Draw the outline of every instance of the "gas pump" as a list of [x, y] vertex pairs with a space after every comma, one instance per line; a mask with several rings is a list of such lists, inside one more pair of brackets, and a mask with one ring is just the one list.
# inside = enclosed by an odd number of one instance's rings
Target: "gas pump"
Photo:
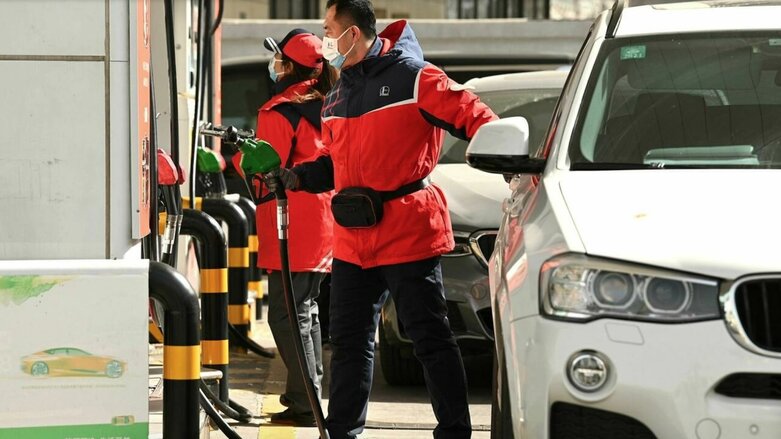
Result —
[[[164, 261], [175, 267], [178, 243], [184, 214], [180, 186], [185, 181], [184, 173], [179, 166], [178, 130], [178, 97], [176, 59], [174, 32], [174, 0], [164, 0], [165, 12], [166, 43], [169, 67], [169, 83], [171, 135], [171, 163], [166, 162], [167, 174], [172, 174], [175, 167], [177, 177], [175, 181], [170, 175], [163, 175], [163, 179], [170, 184], [161, 184], [160, 198], [168, 213], [164, 237]], [[205, 93], [213, 88], [207, 86], [207, 81], [211, 82], [211, 70], [207, 65], [211, 57], [212, 37], [219, 27], [224, 3], [219, 1], [219, 14], [215, 22], [211, 23], [213, 8], [211, 0], [197, 0], [190, 3], [193, 21], [198, 23], [196, 27], [192, 24], [197, 33], [197, 61], [195, 81], [196, 98], [194, 105], [195, 119], [197, 121], [206, 101]], [[217, 409], [234, 419], [244, 422], [251, 420], [251, 412], [228, 398], [226, 385], [221, 387], [222, 399], [213, 394], [202, 379], [198, 391], [201, 406], [224, 434], [231, 439], [240, 437], [220, 415]], [[199, 151], [197, 143], [193, 141], [190, 157], [190, 166], [189, 191], [192, 207], [194, 207], [195, 181], [198, 175], [195, 171], [197, 162], [207, 168], [225, 166], [209, 159], [216, 158], [205, 151]], [[198, 138], [197, 129], [193, 134], [193, 140]]]
[[[0, 438], [83, 437], [149, 438], [147, 318], [151, 296], [164, 305], [154, 318], [163, 322], [165, 367], [163, 430], [166, 439], [194, 438], [206, 424], [198, 408], [200, 402], [230, 438], [238, 437], [200, 391], [200, 351], [199, 304], [191, 286], [175, 270], [182, 211], [180, 186], [184, 181], [179, 152], [181, 122], [178, 110], [181, 97], [176, 59], [175, 24], [179, 23], [179, 35], [186, 34], [183, 9], [196, 13], [201, 65], [195, 82], [206, 84], [216, 79], [203, 64], [211, 36], [218, 30], [219, 17], [212, 17], [216, 0], [154, 2], [150, 0], [74, 1], [64, 2], [11, 2], [3, 5], [4, 30], [16, 38], [0, 39], [0, 119], [16, 129], [0, 131], [0, 175], [9, 176], [0, 187], [4, 212], [0, 221], [0, 376], [14, 377], [0, 382]], [[170, 72], [168, 110], [161, 93], [153, 92], [166, 82], [154, 80], [153, 66]], [[162, 241], [157, 238], [158, 195], [168, 214]], [[151, 19], [165, 17], [166, 41], [154, 34]], [[158, 113], [170, 119], [170, 137], [166, 138]], [[154, 56], [153, 48], [168, 48], [162, 58]], [[157, 184], [161, 162], [168, 175]], [[170, 158], [157, 152], [170, 144]], [[214, 85], [200, 93], [214, 93]], [[206, 114], [200, 100], [198, 114]]]

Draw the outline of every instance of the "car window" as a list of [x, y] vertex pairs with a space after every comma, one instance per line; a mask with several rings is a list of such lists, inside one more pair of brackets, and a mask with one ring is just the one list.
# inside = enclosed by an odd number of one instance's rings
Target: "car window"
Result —
[[223, 67], [222, 86], [222, 106], [221, 110], [222, 120], [222, 125], [231, 125], [241, 129], [256, 129], [258, 108], [270, 98], [271, 83], [265, 68], [261, 68], [260, 64], [254, 63], [245, 65]]
[[73, 348], [69, 348], [68, 350], [68, 354], [72, 356], [86, 356], [90, 355], [90, 354], [82, 350]]
[[607, 169], [681, 167], [781, 167], [781, 32], [776, 31], [763, 33], [701, 34], [686, 36], [660, 36], [608, 40], [603, 46], [583, 102], [583, 110], [568, 153], [573, 169]]
[[[530, 137], [529, 141], [530, 155], [534, 154], [541, 145], [553, 111], [561, 89], [536, 89], [534, 90], [518, 90], [495, 92], [478, 93], [481, 99], [485, 103], [501, 118], [522, 116], [527, 119], [530, 129]], [[446, 134], [439, 163], [445, 164], [452, 163], [465, 163], [465, 155], [468, 142]]]

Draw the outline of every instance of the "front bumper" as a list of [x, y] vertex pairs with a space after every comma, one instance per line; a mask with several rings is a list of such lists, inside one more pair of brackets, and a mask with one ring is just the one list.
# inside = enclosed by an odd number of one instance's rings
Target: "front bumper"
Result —
[[[508, 379], [517, 437], [550, 439], [551, 407], [556, 401], [625, 415], [642, 423], [659, 439], [781, 438], [781, 400], [737, 398], [720, 395], [714, 390], [721, 380], [735, 373], [781, 374], [781, 360], [757, 355], [738, 346], [728, 333], [723, 320], [683, 324], [655, 324], [604, 319], [582, 324], [551, 320], [535, 316], [512, 321], [510, 338], [505, 338], [508, 371], [521, 371]], [[611, 371], [606, 386], [594, 393], [584, 393], [576, 389], [567, 378], [567, 362], [573, 354], [583, 350], [597, 351], [606, 357]]]

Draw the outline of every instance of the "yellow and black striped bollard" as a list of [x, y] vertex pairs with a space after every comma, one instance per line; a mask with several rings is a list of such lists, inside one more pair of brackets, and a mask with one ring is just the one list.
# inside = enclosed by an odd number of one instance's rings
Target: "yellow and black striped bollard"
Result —
[[163, 369], [164, 386], [163, 409], [163, 436], [167, 439], [187, 439], [199, 437], [199, 392], [200, 370], [200, 346], [199, 325], [200, 313], [197, 296], [184, 276], [165, 264], [157, 262], [150, 262], [149, 271], [149, 288], [150, 296], [160, 301], [165, 310], [165, 321]]
[[[250, 309], [248, 304], [249, 252], [248, 244], [249, 228], [247, 218], [242, 209], [236, 203], [223, 199], [207, 199], [203, 199], [203, 211], [217, 219], [226, 223], [228, 227], [228, 285], [229, 295], [228, 318], [229, 323], [234, 326], [242, 337], [249, 341], [250, 317]], [[231, 346], [241, 346], [246, 353], [246, 343], [242, 340], [235, 340], [231, 337]]]
[[259, 250], [256, 222], [256, 206], [249, 198], [241, 197], [239, 203], [248, 220], [249, 228], [248, 244], [249, 250], [249, 277], [248, 288], [249, 292], [255, 292], [256, 296], [256, 310], [254, 318], [258, 320], [262, 319], [262, 301], [264, 293], [261, 283], [262, 275], [262, 271], [258, 266]]
[[191, 236], [198, 241], [200, 249], [200, 285], [202, 316], [201, 332], [202, 364], [210, 368], [221, 371], [223, 375], [219, 385], [219, 399], [224, 402], [229, 402], [229, 351], [228, 328], [228, 290], [227, 243], [221, 226], [215, 219], [203, 212], [185, 208], [182, 226], [182, 234]]

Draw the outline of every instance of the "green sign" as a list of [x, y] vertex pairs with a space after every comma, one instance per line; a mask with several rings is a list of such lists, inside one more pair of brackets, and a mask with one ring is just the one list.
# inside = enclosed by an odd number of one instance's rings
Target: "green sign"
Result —
[[148, 438], [148, 423], [143, 424], [121, 425], [114, 425], [110, 424], [100, 425], [53, 426], [49, 427], [16, 428], [6, 429], [0, 429], [0, 439], [60, 439], [67, 438], [90, 439], [144, 439]]
[[646, 45], [635, 45], [633, 46], [626, 46], [621, 48], [620, 57], [621, 60], [640, 59], [644, 59], [646, 56]]

